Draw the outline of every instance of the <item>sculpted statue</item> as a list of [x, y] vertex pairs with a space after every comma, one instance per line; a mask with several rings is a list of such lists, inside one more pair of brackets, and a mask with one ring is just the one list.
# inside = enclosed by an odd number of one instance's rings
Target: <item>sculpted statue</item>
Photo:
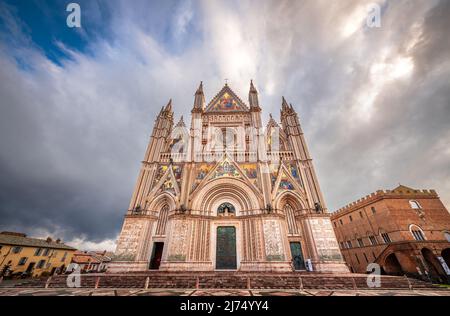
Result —
[[316, 213], [323, 213], [323, 209], [320, 203], [321, 202], [316, 202], [315, 205], [315, 209]]

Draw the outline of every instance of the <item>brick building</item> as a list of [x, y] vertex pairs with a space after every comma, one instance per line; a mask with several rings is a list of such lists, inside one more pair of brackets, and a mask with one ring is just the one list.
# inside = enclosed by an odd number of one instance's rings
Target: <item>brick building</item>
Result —
[[406, 274], [412, 276], [444, 282], [449, 280], [450, 252], [450, 215], [437, 194], [434, 190], [417, 190], [401, 185], [393, 190], [380, 190], [346, 206], [333, 213], [332, 218], [333, 226], [344, 258], [352, 272], [365, 273], [368, 265], [373, 262], [381, 265], [381, 272], [386, 274], [401, 275]]

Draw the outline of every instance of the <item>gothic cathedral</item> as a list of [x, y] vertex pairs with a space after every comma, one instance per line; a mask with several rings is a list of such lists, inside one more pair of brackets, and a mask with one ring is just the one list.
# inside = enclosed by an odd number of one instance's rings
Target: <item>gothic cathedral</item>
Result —
[[283, 272], [298, 270], [329, 272], [348, 272], [341, 255], [320, 188], [298, 117], [293, 107], [282, 98], [280, 125], [271, 116], [266, 128], [263, 128], [257, 90], [251, 82], [247, 106], [227, 84], [206, 106], [202, 83], [195, 94], [190, 127], [186, 127], [182, 117], [175, 126], [171, 100], [160, 112], [156, 119], [154, 127], [118, 241], [114, 259], [110, 267], [109, 272], [145, 271], [153, 269], [167, 271], [212, 271], [221, 270]]

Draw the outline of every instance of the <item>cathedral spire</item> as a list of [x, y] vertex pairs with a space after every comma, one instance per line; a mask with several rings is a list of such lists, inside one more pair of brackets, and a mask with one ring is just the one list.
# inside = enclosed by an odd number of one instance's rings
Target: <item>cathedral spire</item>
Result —
[[195, 94], [194, 105], [193, 110], [201, 111], [204, 110], [205, 104], [205, 99], [203, 91], [203, 82], [201, 81], [199, 86]]
[[274, 120], [272, 114], [269, 114], [269, 119], [268, 126], [274, 126], [278, 127], [278, 123]]
[[172, 99], [170, 99], [164, 110], [164, 111], [169, 112], [173, 111], [172, 110]]
[[282, 111], [288, 110], [289, 108], [289, 106], [285, 98], [284, 97], [283, 95], [282, 100]]
[[253, 83], [252, 79], [250, 83], [249, 97], [249, 101], [250, 109], [255, 109], [260, 110], [258, 97], [258, 93], [256, 89], [253, 84]]
[[179, 121], [176, 125], [176, 127], [185, 127], [185, 125], [184, 121], [183, 116], [181, 116]]

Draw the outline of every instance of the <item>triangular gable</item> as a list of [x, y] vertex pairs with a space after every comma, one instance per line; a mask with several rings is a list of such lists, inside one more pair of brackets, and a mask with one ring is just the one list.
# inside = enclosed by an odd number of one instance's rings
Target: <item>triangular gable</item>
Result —
[[178, 182], [173, 172], [173, 170], [172, 166], [169, 166], [166, 171], [160, 179], [157, 184], [150, 193], [148, 197], [153, 197], [156, 193], [168, 191], [169, 192], [176, 196], [180, 196], [180, 190], [178, 184]]
[[248, 107], [245, 104], [231, 89], [227, 84], [226, 84], [212, 100], [211, 100], [206, 108], [205, 112], [229, 112], [229, 111], [233, 112], [235, 111], [240, 112], [245, 111], [249, 111]]
[[238, 164], [234, 161], [227, 151], [218, 162], [195, 188], [191, 193], [192, 194], [199, 190], [209, 181], [213, 179], [216, 179], [224, 177], [229, 177], [243, 180], [251, 187], [258, 192], [260, 191], [252, 182], [247, 176], [244, 170], [242, 170]]
[[273, 185], [272, 192], [272, 196], [275, 197], [278, 191], [283, 190], [298, 190], [299, 192], [303, 192], [302, 188], [301, 187], [298, 182], [294, 179], [289, 171], [283, 162], [279, 167], [277, 179]]

